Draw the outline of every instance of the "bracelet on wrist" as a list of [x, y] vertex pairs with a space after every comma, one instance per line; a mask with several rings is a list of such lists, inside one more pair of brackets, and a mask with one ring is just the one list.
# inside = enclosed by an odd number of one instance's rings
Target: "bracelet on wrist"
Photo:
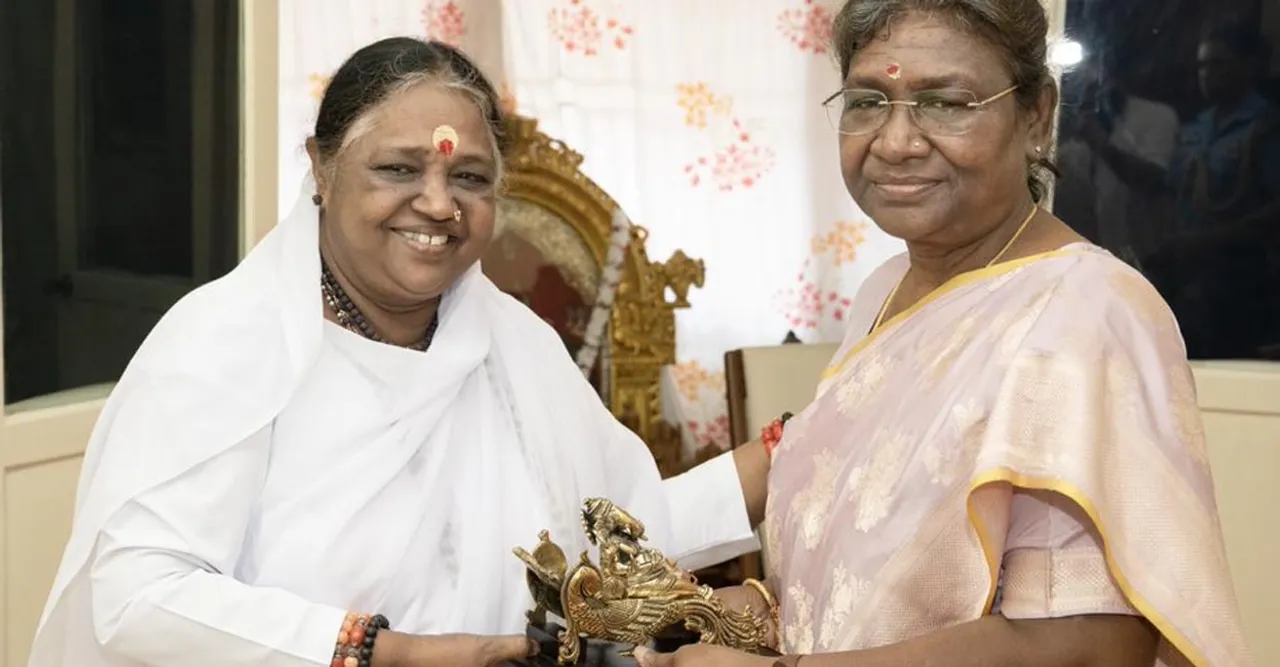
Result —
[[754, 578], [748, 578], [743, 581], [743, 585], [751, 588], [758, 592], [763, 599], [766, 605], [768, 612], [768, 620], [772, 622], [775, 639], [775, 643], [778, 643], [781, 631], [780, 607], [776, 598], [764, 583]]
[[372, 653], [379, 631], [389, 628], [390, 624], [387, 618], [381, 614], [369, 615], [348, 612], [345, 618], [336, 643], [331, 667], [370, 667]]
[[761, 432], [760, 438], [764, 446], [767, 456], [772, 457], [774, 451], [781, 441], [785, 424], [793, 417], [792, 413], [788, 412], [784, 412], [780, 417], [774, 420], [764, 427]]

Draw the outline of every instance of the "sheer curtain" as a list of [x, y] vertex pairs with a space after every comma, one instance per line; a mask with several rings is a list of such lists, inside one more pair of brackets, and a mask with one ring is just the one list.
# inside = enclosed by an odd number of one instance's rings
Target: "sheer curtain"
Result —
[[542, 129], [584, 154], [584, 170], [622, 205], [634, 221], [650, 229], [649, 255], [659, 261], [678, 249], [707, 263], [706, 286], [690, 294], [691, 308], [677, 316], [679, 363], [670, 369], [668, 404], [685, 429], [688, 447], [728, 446], [722, 367], [723, 352], [736, 347], [779, 344], [790, 330], [807, 343], [841, 339], [849, 300], [867, 274], [902, 245], [877, 231], [849, 199], [839, 173], [836, 138], [819, 103], [840, 86], [827, 41], [835, 0], [645, 0], [461, 0], [447, 3], [416, 0], [281, 0], [281, 203], [291, 202], [307, 161], [301, 150], [325, 79], [354, 49], [387, 35], [404, 34], [448, 40], [472, 54], [510, 96], [519, 113], [538, 118]]

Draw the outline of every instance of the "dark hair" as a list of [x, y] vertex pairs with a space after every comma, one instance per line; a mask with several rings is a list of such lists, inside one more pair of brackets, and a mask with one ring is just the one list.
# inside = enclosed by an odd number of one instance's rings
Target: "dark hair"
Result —
[[1268, 53], [1268, 46], [1257, 25], [1234, 17], [1229, 17], [1207, 24], [1202, 31], [1201, 42], [1222, 46], [1235, 56], [1245, 59], [1262, 60]]
[[[954, 27], [986, 40], [998, 50], [1012, 76], [1017, 101], [1025, 110], [1035, 105], [1045, 86], [1056, 86], [1047, 64], [1047, 17], [1040, 0], [847, 0], [834, 19], [832, 35], [842, 79], [847, 78], [853, 58], [873, 40], [882, 35], [907, 14], [917, 12], [932, 14], [950, 22]], [[1057, 175], [1057, 169], [1046, 155], [1030, 159], [1027, 185], [1035, 201], [1040, 202], [1047, 196], [1049, 175]]]
[[322, 99], [315, 124], [314, 137], [321, 156], [328, 161], [337, 155], [354, 139], [353, 129], [369, 111], [399, 91], [422, 82], [431, 82], [458, 90], [474, 100], [486, 120], [499, 166], [508, 144], [500, 98], [495, 88], [468, 57], [457, 49], [444, 43], [407, 37], [394, 37], [378, 41], [355, 52], [341, 65], [328, 84]]

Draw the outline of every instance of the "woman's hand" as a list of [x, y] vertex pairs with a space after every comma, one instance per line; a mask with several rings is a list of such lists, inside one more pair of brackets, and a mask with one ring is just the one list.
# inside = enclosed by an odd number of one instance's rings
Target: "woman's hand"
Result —
[[768, 617], [770, 613], [767, 602], [760, 593], [751, 586], [738, 585], [723, 588], [719, 588], [714, 591], [714, 595], [722, 601], [729, 610], [736, 611], [749, 610], [758, 617]]
[[[681, 648], [673, 653], [662, 654], [643, 647], [636, 647], [635, 656], [639, 667], [772, 667], [776, 659], [751, 654], [719, 646], [703, 644], [694, 644]], [[772, 648], [776, 646], [777, 629], [774, 625], [772, 612], [766, 599], [754, 586], [740, 585], [717, 589], [714, 594], [732, 611], [747, 611], [758, 618], [765, 619], [767, 625], [766, 646]]]
[[695, 644], [682, 647], [674, 653], [661, 654], [644, 647], [637, 647], [634, 654], [639, 667], [772, 667], [776, 658], [758, 656], [719, 646], [704, 644]]
[[749, 611], [756, 617], [764, 620], [766, 624], [765, 646], [771, 649], [776, 649], [778, 645], [779, 628], [775, 627], [773, 612], [770, 608], [768, 602], [758, 590], [752, 586], [739, 585], [725, 588], [716, 589], [715, 596], [721, 599], [727, 608], [732, 611]]
[[379, 634], [371, 661], [372, 667], [490, 667], [508, 661], [520, 662], [537, 654], [538, 646], [531, 640], [521, 635], [505, 636], [486, 636], [459, 634], [428, 636], [419, 636], [385, 631]]

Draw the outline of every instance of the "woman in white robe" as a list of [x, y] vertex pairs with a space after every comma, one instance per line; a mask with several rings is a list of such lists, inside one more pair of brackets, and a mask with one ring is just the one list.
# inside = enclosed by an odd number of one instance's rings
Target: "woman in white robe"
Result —
[[[644, 444], [611, 416], [573, 364], [554, 330], [483, 277], [478, 262], [491, 238], [504, 142], [497, 93], [460, 52], [440, 44], [396, 37], [361, 49], [337, 72], [325, 96], [308, 150], [314, 169], [292, 213], [229, 275], [191, 293], [170, 311], [143, 344], [108, 401], [85, 454], [72, 533], [34, 644], [30, 664], [37, 667], [172, 666], [479, 666], [527, 656], [524, 612], [532, 605], [513, 546], [532, 546], [543, 526], [572, 554], [584, 548], [578, 514], [584, 497], [607, 496], [645, 521], [654, 543], [690, 569], [713, 564], [756, 548], [750, 521], [762, 513], [768, 457], [757, 443], [663, 482]], [[364, 657], [344, 658], [348, 614], [381, 614], [392, 622]]]

